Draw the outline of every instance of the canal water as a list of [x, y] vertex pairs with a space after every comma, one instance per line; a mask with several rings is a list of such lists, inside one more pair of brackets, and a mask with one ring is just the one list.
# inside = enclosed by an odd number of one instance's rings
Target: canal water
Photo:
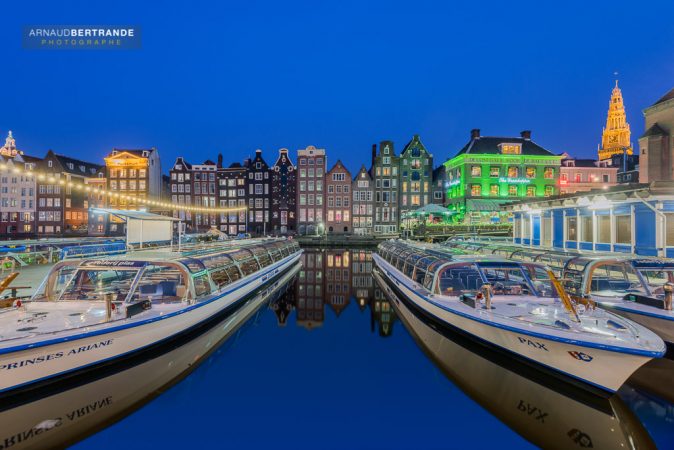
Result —
[[[0, 427], [11, 422], [13, 431], [0, 437], [1, 448], [74, 444], [75, 448], [342, 448], [428, 449], [433, 448], [674, 448], [674, 405], [667, 400], [674, 398], [674, 361], [664, 360], [643, 369], [619, 394], [607, 399], [595, 397], [459, 337], [441, 334], [388, 295], [372, 276], [373, 263], [369, 250], [306, 249], [302, 266], [292, 279], [249, 300], [239, 316], [167, 354], [33, 402], [0, 413]], [[178, 382], [165, 386], [179, 374], [171, 372], [206, 347], [211, 353]], [[26, 430], [38, 430], [42, 433], [26, 435]]]

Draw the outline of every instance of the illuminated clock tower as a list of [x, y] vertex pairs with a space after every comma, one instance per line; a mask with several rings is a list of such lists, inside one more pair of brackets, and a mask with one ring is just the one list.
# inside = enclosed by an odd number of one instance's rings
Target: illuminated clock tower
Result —
[[599, 160], [604, 160], [609, 159], [616, 154], [623, 154], [624, 150], [630, 156], [633, 152], [630, 140], [631, 134], [629, 125], [626, 120], [626, 114], [621, 91], [616, 80], [616, 84], [611, 95], [608, 112], [606, 125], [603, 130], [602, 143], [598, 151]]

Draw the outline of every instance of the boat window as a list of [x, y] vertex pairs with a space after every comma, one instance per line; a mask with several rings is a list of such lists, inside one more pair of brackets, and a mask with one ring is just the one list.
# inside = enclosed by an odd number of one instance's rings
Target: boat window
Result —
[[544, 297], [549, 297], [558, 298], [559, 294], [552, 281], [547, 271], [541, 266], [530, 264], [523, 264], [523, 267], [527, 270], [527, 274], [539, 296]]
[[41, 292], [36, 294], [36, 298], [43, 295], [50, 301], [57, 300], [61, 293], [62, 293], [71, 277], [77, 269], [79, 262], [73, 262], [71, 263], [60, 263], [63, 264], [60, 268], [54, 268], [49, 275], [47, 281], [44, 294]]
[[660, 296], [660, 295], [664, 296], [664, 283], [674, 283], [674, 269], [670, 268], [656, 268], [654, 269], [640, 269], [639, 271], [647, 285], [648, 289], [652, 295]]
[[609, 291], [613, 291], [624, 292], [628, 291], [645, 293], [645, 290], [630, 264], [614, 261], [607, 263], [598, 263], [590, 270], [590, 281], [588, 287], [589, 292], [598, 293]]
[[195, 289], [195, 293], [197, 297], [205, 296], [211, 292], [211, 287], [209, 281], [208, 274], [204, 273], [193, 278], [194, 285]]
[[218, 268], [211, 271], [210, 274], [211, 278], [216, 285], [220, 288], [230, 283], [230, 279], [225, 268]]
[[408, 262], [406, 262], [404, 269], [404, 274], [409, 278], [411, 278], [413, 274], [414, 269], [414, 265], [412, 263]]
[[474, 264], [466, 263], [462, 264], [455, 264], [448, 266], [441, 271], [438, 276], [438, 294], [449, 296], [457, 296], [467, 292], [473, 292], [479, 290], [484, 283], [479, 272]]
[[139, 281], [138, 286], [133, 296], [133, 300], [144, 300], [148, 299], [154, 302], [163, 302], [182, 301], [186, 296], [187, 292], [187, 286], [185, 273], [175, 265], [159, 264], [154, 264], [146, 267]]
[[252, 256], [249, 258], [238, 262], [240, 266], [242, 273], [243, 271], [244, 276], [250, 275], [256, 272], [261, 268], [256, 260]]
[[202, 262], [196, 259], [192, 258], [183, 258], [178, 261], [180, 262], [186, 266], [191, 273], [196, 273], [202, 271], [206, 268]]
[[233, 283], [241, 278], [241, 273], [236, 265], [231, 265], [224, 268], [227, 273], [231, 282]]
[[231, 264], [233, 260], [227, 253], [222, 252], [202, 258], [203, 263], [206, 268], [211, 269], [222, 267]]
[[532, 295], [530, 286], [526, 279], [523, 270], [518, 266], [479, 266], [486, 280], [492, 285], [494, 295]]
[[251, 248], [256, 257], [261, 267], [265, 267], [272, 264], [272, 260], [266, 248], [261, 246]]
[[423, 284], [425, 278], [426, 272], [423, 270], [419, 268], [415, 269], [413, 278], [415, 282], [420, 283], [418, 284]]
[[79, 268], [71, 278], [60, 296], [60, 300], [104, 300], [106, 295], [113, 295], [113, 301], [121, 302], [126, 299], [130, 291], [131, 285], [137, 276], [140, 269], [136, 268], [131, 270], [122, 270], [111, 268], [83, 267], [85, 268]]

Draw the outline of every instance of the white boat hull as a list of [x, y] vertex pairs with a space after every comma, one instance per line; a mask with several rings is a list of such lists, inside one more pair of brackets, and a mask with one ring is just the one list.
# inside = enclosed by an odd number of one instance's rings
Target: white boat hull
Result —
[[521, 357], [610, 392], [616, 392], [630, 375], [654, 356], [631, 354], [604, 349], [597, 346], [575, 345], [570, 342], [546, 338], [538, 334], [510, 330], [484, 321], [474, 320], [441, 307], [430, 301], [411, 286], [411, 282], [398, 274], [396, 269], [378, 255], [373, 255], [376, 263], [404, 297], [430, 317], [457, 330], [487, 343], [504, 349]]
[[0, 349], [0, 394], [40, 382], [47, 382], [55, 377], [59, 377], [129, 355], [142, 349], [175, 336], [213, 318], [298, 262], [302, 252], [298, 252], [254, 274], [228, 286], [223, 292], [215, 293], [212, 298], [174, 315], [160, 316], [148, 321], [111, 326], [109, 332], [104, 328], [96, 327], [80, 330], [80, 334], [65, 338], [58, 338], [60, 334], [56, 333], [51, 337], [59, 342], [47, 345], [38, 342], [31, 347], [16, 351]]

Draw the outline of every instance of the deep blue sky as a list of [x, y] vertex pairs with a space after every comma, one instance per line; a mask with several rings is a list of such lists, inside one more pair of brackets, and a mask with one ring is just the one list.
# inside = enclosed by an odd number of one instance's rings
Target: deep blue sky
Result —
[[[384, 139], [394, 139], [399, 150], [416, 132], [440, 163], [466, 143], [471, 128], [481, 128], [486, 135], [513, 135], [530, 128], [536, 141], [552, 150], [587, 157], [596, 155], [616, 70], [619, 74], [635, 142], [644, 129], [641, 111], [674, 86], [674, 27], [667, 23], [674, 14], [672, 0], [635, 3], [592, 1], [554, 3], [487, 1], [463, 2], [388, 1], [290, 2], [229, 1], [216, 3], [193, 0], [186, 2], [93, 2], [87, 1], [13, 2], [3, 5], [3, 25], [0, 30], [2, 105], [0, 109], [0, 136], [12, 128], [20, 148], [39, 157], [49, 149], [98, 162], [113, 147], [158, 147], [166, 171], [179, 154], [196, 163], [224, 152], [226, 162], [241, 160], [261, 147], [271, 164], [282, 146], [294, 151], [310, 144], [328, 149], [330, 165], [340, 157], [353, 172], [369, 161], [370, 145]], [[21, 49], [21, 26], [31, 24], [139, 24], [143, 30], [143, 49], [126, 51], [38, 51]]]

